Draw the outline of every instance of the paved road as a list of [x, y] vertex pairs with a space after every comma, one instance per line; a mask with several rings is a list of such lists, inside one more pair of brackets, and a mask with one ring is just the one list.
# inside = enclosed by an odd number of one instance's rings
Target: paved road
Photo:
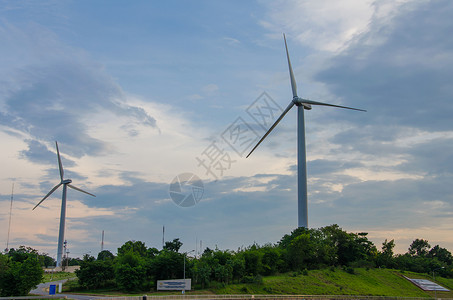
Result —
[[39, 284], [36, 288], [29, 292], [31, 294], [43, 296], [49, 295], [49, 289], [50, 285], [56, 285], [57, 293], [57, 295], [65, 297], [68, 299], [86, 300], [91, 299], [104, 299], [108, 297], [102, 297], [86, 295], [62, 294], [58, 294], [58, 289], [59, 283], [63, 283], [67, 281], [67, 279], [62, 280], [43, 283]]
[[55, 281], [43, 283], [40, 283], [36, 288], [29, 292], [32, 294], [41, 295], [49, 295], [49, 288], [51, 284], [56, 285], [57, 287], [57, 292], [59, 283], [63, 283], [67, 281], [67, 279], [65, 279], [63, 280]]

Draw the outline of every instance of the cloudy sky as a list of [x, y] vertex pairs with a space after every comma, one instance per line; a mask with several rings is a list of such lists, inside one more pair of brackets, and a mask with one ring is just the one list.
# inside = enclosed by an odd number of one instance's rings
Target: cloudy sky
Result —
[[[292, 110], [252, 155], [246, 159], [244, 154], [292, 99], [282, 32], [286, 35], [300, 97], [366, 109], [367, 113], [317, 106], [306, 112], [309, 207], [309, 226], [314, 228], [335, 224], [350, 232], [367, 232], [379, 248], [384, 239], [395, 239], [397, 252], [403, 253], [416, 237], [453, 251], [453, 83], [453, 2], [447, 0], [425, 1], [190, 1], [0, 1], [0, 242], [3, 250], [7, 243], [11, 190], [14, 182], [14, 196], [9, 247], [27, 245], [56, 257], [61, 191], [57, 191], [36, 209], [31, 210], [60, 179], [54, 141], [58, 141], [66, 178], [71, 178], [74, 185], [95, 194], [96, 198], [72, 190], [68, 191], [66, 234], [70, 256], [95, 255], [101, 250], [101, 233], [105, 231], [104, 248], [113, 252], [127, 240], [140, 240], [150, 247], [162, 248], [162, 228], [165, 224], [165, 241], [180, 237], [184, 251], [207, 247], [233, 250], [254, 243], [274, 243], [297, 226], [296, 110]], [[183, 173], [196, 174], [205, 186], [199, 203], [190, 207], [179, 207], [169, 195], [170, 182]], [[233, 133], [239, 128], [248, 132], [240, 138]]]

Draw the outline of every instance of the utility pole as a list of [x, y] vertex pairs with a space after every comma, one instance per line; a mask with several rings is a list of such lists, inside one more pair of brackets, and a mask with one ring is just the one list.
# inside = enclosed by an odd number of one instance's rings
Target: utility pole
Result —
[[63, 253], [64, 251], [63, 256], [63, 261], [61, 263], [62, 271], [66, 270], [65, 269], [65, 263], [64, 265], [65, 258], [67, 263], [66, 255], [67, 257], [67, 240], [64, 240], [63, 246], [64, 250]]
[[11, 199], [10, 206], [9, 223], [8, 229], [7, 242], [5, 252], [8, 253], [9, 251], [9, 246], [10, 230], [11, 226], [12, 210], [13, 201], [14, 187], [14, 182], [12, 185]]
[[101, 245], [101, 253], [104, 249], [104, 230], [102, 230], [102, 234]]
[[165, 231], [165, 227], [163, 224], [163, 228], [162, 241], [162, 250], [164, 247], [164, 239]]

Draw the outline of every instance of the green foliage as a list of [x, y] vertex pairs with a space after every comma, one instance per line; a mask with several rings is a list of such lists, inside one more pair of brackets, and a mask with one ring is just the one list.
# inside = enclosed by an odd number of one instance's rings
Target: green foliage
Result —
[[131, 247], [130, 250], [124, 253], [124, 252], [118, 255], [116, 263], [114, 267], [115, 280], [117, 285], [120, 290], [130, 292], [136, 292], [144, 290], [148, 287], [149, 279], [146, 275], [147, 275], [146, 261], [144, 257], [139, 254], [146, 255], [146, 249], [140, 249], [140, 251], [136, 251]]
[[209, 285], [211, 277], [212, 270], [208, 263], [204, 262], [205, 261], [198, 260], [196, 262], [193, 270], [196, 282], [201, 283], [201, 286], [203, 289]]
[[[395, 246], [394, 240], [389, 241], [385, 240], [380, 252], [368, 238], [368, 233], [348, 233], [335, 224], [317, 229], [298, 228], [287, 234], [275, 245], [267, 244], [260, 246], [256, 244], [236, 252], [232, 251], [206, 248], [200, 258], [193, 258], [179, 252], [182, 245], [178, 238], [166, 243], [162, 251], [152, 248], [147, 248], [142, 241], [128, 241], [118, 249], [118, 258], [109, 252], [100, 252], [97, 260], [92, 259], [78, 273], [81, 286], [89, 287], [110, 285], [113, 281], [122, 291], [146, 291], [152, 283], [156, 284], [157, 280], [183, 278], [184, 264], [186, 278], [192, 278], [194, 284], [206, 288], [219, 288], [233, 283], [254, 284], [253, 288], [248, 285], [247, 290], [252, 293], [266, 291], [257, 287], [263, 284], [271, 291], [278, 291], [277, 287], [267, 286], [262, 276], [270, 276], [293, 271], [286, 277], [295, 279], [312, 277], [314, 270], [330, 270], [329, 276], [358, 276], [357, 269], [372, 272], [375, 267], [389, 267], [412, 271], [428, 273], [436, 269], [438, 275], [453, 277], [453, 259], [451, 253], [438, 245], [430, 249], [428, 241], [416, 239], [411, 245], [407, 254], [394, 256], [393, 250]], [[90, 272], [100, 274], [107, 273], [114, 277], [99, 276], [95, 278], [85, 278], [83, 272], [90, 269], [97, 270]], [[19, 260], [22, 253], [14, 254]], [[340, 288], [337, 293], [344, 293]]]
[[427, 240], [419, 239], [417, 239], [413, 241], [408, 250], [408, 253], [413, 256], [417, 256], [422, 257], [426, 256], [430, 247], [430, 245]]
[[111, 252], [107, 250], [102, 250], [104, 251], [99, 252], [97, 258], [97, 260], [105, 261], [106, 260], [113, 260], [115, 257]]
[[238, 282], [245, 274], [245, 261], [242, 256], [241, 258], [239, 255], [236, 255], [230, 259], [227, 263], [232, 267], [232, 278], [233, 282], [235, 280]]
[[281, 248], [275, 247], [271, 245], [266, 245], [259, 250], [263, 253], [262, 260], [262, 267], [263, 275], [271, 275], [275, 274], [280, 271], [286, 271], [286, 263], [283, 257], [283, 251]]
[[0, 296], [4, 297], [13, 296], [18, 296], [27, 295], [31, 289], [41, 282], [43, 271], [41, 267], [41, 264], [34, 252], [30, 256], [14, 255], [14, 259], [6, 255], [0, 254]]
[[113, 259], [106, 258], [103, 260], [95, 260], [93, 257], [86, 255], [83, 260], [80, 264], [80, 269], [75, 271], [80, 286], [87, 289], [93, 289], [105, 287], [112, 284], [110, 283], [114, 278], [114, 274]]
[[[150, 261], [149, 269], [149, 273], [157, 280], [168, 279], [177, 279], [183, 277], [184, 265], [184, 255], [176, 252], [170, 251], [164, 249], [164, 250], [159, 253], [159, 255], [154, 258]], [[189, 274], [190, 264], [189, 258], [186, 261], [186, 274]]]
[[247, 275], [242, 278], [242, 283], [243, 283], [259, 284], [259, 285], [263, 284], [263, 277], [260, 275], [253, 276], [251, 275]]
[[23, 262], [30, 257], [34, 257], [35, 259], [39, 259], [39, 255], [38, 251], [30, 247], [20, 246], [17, 250], [13, 248], [9, 249], [8, 255], [12, 261], [21, 263]]
[[244, 270], [245, 274], [251, 276], [255, 276], [262, 272], [262, 259], [263, 253], [258, 249], [257, 245], [252, 245], [250, 248], [239, 254], [244, 260]]
[[81, 264], [82, 260], [78, 258], [70, 258], [64, 257], [62, 260], [62, 266], [79, 266]]
[[178, 252], [182, 245], [182, 242], [179, 241], [179, 238], [175, 238], [177, 239], [172, 239], [174, 240], [170, 242], [170, 241], [165, 242], [163, 249], [172, 252]]
[[289, 245], [288, 250], [288, 254], [289, 264], [293, 270], [299, 270], [305, 267], [312, 260], [314, 255], [313, 250], [314, 250], [311, 244], [310, 235], [308, 231], [302, 233], [297, 236], [293, 238]]
[[453, 265], [453, 258], [452, 254], [447, 250], [448, 249], [442, 248], [438, 245], [436, 245], [430, 250], [427, 256], [428, 257], [434, 259], [436, 259], [441, 262], [446, 264], [447, 265]]
[[228, 283], [232, 277], [232, 268], [231, 266], [226, 264], [224, 265], [218, 264], [214, 270], [214, 273], [216, 281], [224, 283]]
[[382, 247], [382, 252], [379, 252], [377, 256], [376, 261], [377, 266], [381, 267], [394, 268], [395, 266], [394, 255], [393, 250], [395, 246], [394, 240], [388, 241], [387, 242], [387, 239], [383, 242]]
[[147, 249], [144, 242], [139, 241], [128, 241], [119, 248], [118, 249], [118, 256], [120, 256], [128, 252], [134, 252], [141, 256], [145, 256], [147, 251]]
[[147, 282], [145, 281], [146, 275], [145, 268], [141, 265], [132, 266], [126, 263], [127, 264], [119, 264], [115, 266], [115, 279], [119, 289], [126, 292], [136, 292], [144, 290]]
[[51, 266], [56, 266], [56, 262], [53, 258], [46, 254], [42, 254], [44, 255], [41, 255], [42, 259], [42, 266], [46, 267], [44, 268], [49, 268]]
[[377, 250], [373, 243], [367, 239], [367, 233], [359, 233], [357, 234], [344, 232], [338, 225], [333, 225], [317, 229], [298, 228], [289, 235], [285, 235], [280, 241], [278, 245], [280, 249], [288, 252], [282, 252], [282, 256], [286, 256], [286, 261], [291, 270], [300, 270], [304, 268], [314, 269], [337, 265], [348, 265], [353, 262], [360, 261], [375, 261], [378, 254]]

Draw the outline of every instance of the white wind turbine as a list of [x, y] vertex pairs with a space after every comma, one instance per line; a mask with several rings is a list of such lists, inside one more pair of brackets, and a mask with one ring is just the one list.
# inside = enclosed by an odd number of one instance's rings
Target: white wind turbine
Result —
[[342, 106], [319, 102], [301, 98], [297, 96], [297, 87], [290, 60], [285, 35], [284, 38], [288, 64], [293, 97], [292, 101], [275, 122], [254, 147], [247, 156], [248, 157], [277, 125], [291, 108], [296, 105], [298, 109], [298, 121], [297, 125], [298, 139], [298, 160], [297, 158], [298, 166], [298, 227], [303, 227], [308, 228], [307, 191], [306, 157], [305, 137], [304, 118], [304, 109], [311, 110], [313, 105], [328, 106], [354, 110], [361, 111], [367, 111], [365, 110]]
[[33, 210], [37, 207], [46, 199], [56, 190], [62, 185], [63, 185], [62, 199], [60, 220], [59, 233], [58, 245], [57, 250], [57, 266], [61, 266], [63, 250], [64, 238], [65, 221], [66, 213], [66, 202], [67, 186], [73, 189], [87, 194], [96, 197], [94, 195], [72, 185], [71, 186], [72, 180], [70, 179], [64, 179], [64, 172], [61, 160], [57, 141], [56, 144], [57, 153], [58, 161], [60, 176], [61, 182], [51, 189], [51, 190], [33, 209]]

